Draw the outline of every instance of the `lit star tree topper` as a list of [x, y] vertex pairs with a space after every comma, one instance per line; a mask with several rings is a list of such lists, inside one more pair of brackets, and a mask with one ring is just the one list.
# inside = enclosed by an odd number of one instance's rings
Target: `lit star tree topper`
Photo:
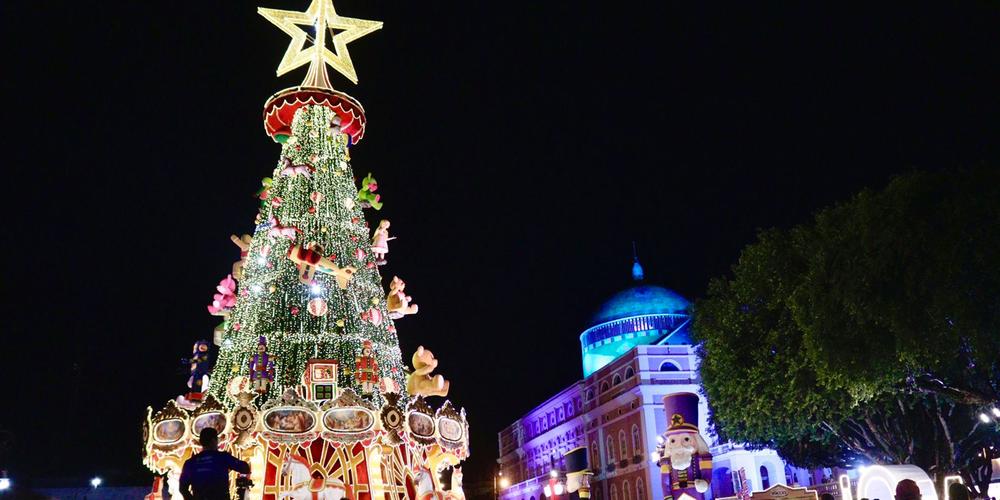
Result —
[[[291, 37], [291, 41], [277, 70], [278, 77], [309, 62], [309, 69], [302, 86], [332, 89], [327, 73], [325, 65], [328, 64], [355, 84], [359, 81], [346, 44], [381, 28], [382, 22], [340, 16], [336, 13], [332, 0], [313, 0], [306, 11], [302, 12], [263, 8], [257, 8], [260, 14]], [[315, 37], [311, 46], [305, 47], [309, 36], [302, 26], [312, 26], [315, 30]], [[326, 40], [328, 33], [332, 35], [331, 44], [336, 52], [327, 48]]]

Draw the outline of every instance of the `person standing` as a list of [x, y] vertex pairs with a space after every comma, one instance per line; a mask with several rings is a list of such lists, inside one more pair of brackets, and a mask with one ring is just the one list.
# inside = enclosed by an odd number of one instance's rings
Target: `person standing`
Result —
[[201, 430], [199, 438], [203, 451], [191, 457], [184, 463], [180, 479], [180, 492], [185, 500], [226, 500], [230, 499], [229, 490], [229, 472], [233, 471], [243, 474], [250, 474], [250, 465], [226, 452], [218, 451], [218, 431], [210, 426]]

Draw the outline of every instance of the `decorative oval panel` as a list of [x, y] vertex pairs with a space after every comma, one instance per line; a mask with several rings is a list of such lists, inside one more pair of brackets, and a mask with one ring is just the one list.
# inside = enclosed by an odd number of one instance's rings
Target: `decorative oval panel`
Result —
[[226, 428], [227, 420], [225, 415], [219, 411], [198, 416], [194, 421], [192, 428], [194, 436], [199, 436], [202, 430], [207, 427], [215, 428], [219, 435], [222, 435]]
[[453, 442], [459, 442], [462, 440], [464, 432], [462, 423], [453, 419], [445, 417], [439, 417], [437, 422], [439, 435], [445, 440]]
[[153, 435], [154, 441], [161, 444], [170, 444], [179, 441], [183, 438], [186, 429], [184, 420], [178, 419], [169, 419], [160, 422], [155, 425]]
[[279, 433], [294, 434], [309, 432], [316, 426], [315, 417], [311, 411], [299, 408], [279, 407], [267, 411], [263, 417], [263, 423], [268, 430]]
[[323, 415], [323, 424], [326, 429], [332, 432], [343, 433], [358, 433], [370, 430], [374, 425], [374, 415], [367, 409], [352, 407], [346, 408], [335, 408], [327, 410]]
[[408, 416], [408, 425], [411, 432], [418, 437], [429, 438], [434, 436], [435, 428], [433, 418], [423, 413], [415, 412], [410, 412]]

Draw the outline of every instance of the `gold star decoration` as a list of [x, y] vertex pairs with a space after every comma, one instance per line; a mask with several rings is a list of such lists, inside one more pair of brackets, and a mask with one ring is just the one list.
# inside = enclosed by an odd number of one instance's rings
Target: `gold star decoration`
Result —
[[[302, 85], [316, 87], [331, 88], [327, 75], [325, 64], [329, 65], [356, 84], [358, 78], [347, 48], [348, 43], [382, 28], [382, 22], [338, 16], [336, 12], [332, 0], [313, 0], [305, 12], [301, 12], [262, 8], [257, 8], [260, 14], [291, 37], [291, 41], [277, 70], [278, 77], [310, 62], [309, 72]], [[310, 47], [304, 48], [309, 37], [302, 25], [315, 27], [315, 39]], [[331, 43], [336, 53], [326, 47], [326, 40], [328, 29], [332, 35]]]

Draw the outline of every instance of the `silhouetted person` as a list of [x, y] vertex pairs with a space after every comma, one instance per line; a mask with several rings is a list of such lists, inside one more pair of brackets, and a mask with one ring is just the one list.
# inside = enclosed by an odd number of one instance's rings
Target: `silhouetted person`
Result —
[[251, 471], [248, 463], [237, 459], [227, 452], [218, 451], [218, 435], [216, 429], [207, 426], [200, 433], [199, 439], [204, 451], [193, 456], [184, 463], [180, 479], [180, 494], [187, 500], [229, 500], [229, 474], [231, 470], [246, 475]]
[[825, 493], [820, 496], [820, 500], [834, 500], [835, 498], [832, 494], [828, 493]]
[[956, 482], [954, 482], [949, 485], [948, 490], [949, 498], [952, 500], [969, 500], [970, 497], [968, 488], [964, 484]]
[[896, 484], [895, 500], [921, 500], [921, 494], [918, 485], [911, 479], [903, 479]]

